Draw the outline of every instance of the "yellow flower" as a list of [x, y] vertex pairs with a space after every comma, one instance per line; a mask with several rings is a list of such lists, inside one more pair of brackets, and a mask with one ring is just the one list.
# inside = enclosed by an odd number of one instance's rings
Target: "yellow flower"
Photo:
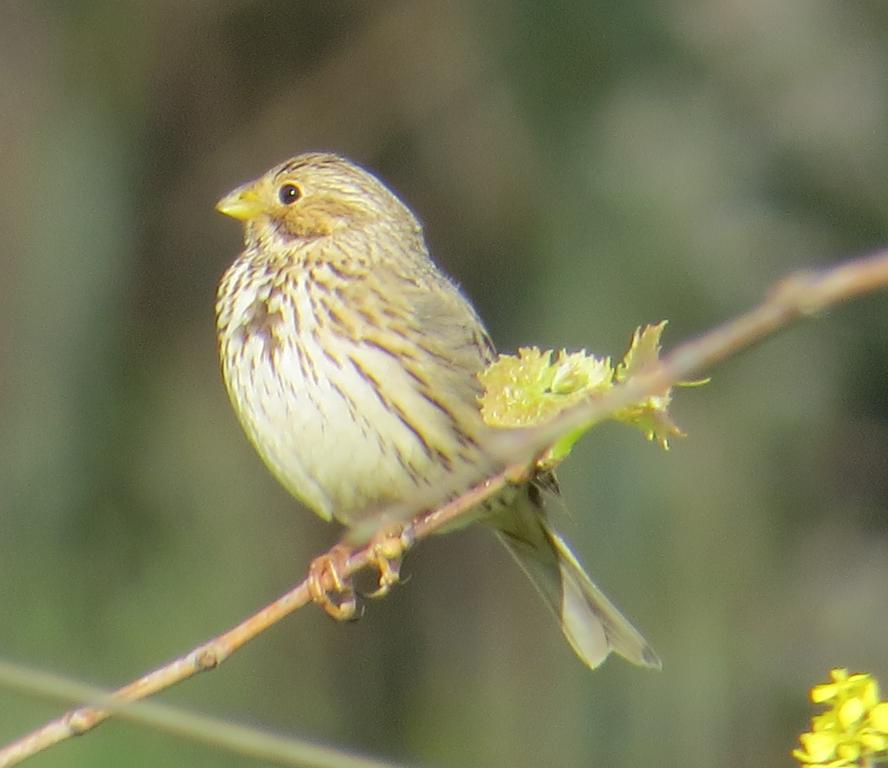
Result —
[[801, 735], [800, 740], [803, 750], [795, 749], [792, 754], [801, 762], [811, 764], [824, 764], [835, 756], [837, 741], [834, 734], [825, 732], [809, 732]]
[[871, 710], [869, 718], [870, 722], [874, 729], [888, 735], [888, 702], [882, 702], [877, 705]]
[[801, 749], [793, 749], [793, 755], [801, 764], [823, 768], [839, 768], [869, 765], [873, 758], [888, 758], [888, 702], [880, 702], [878, 682], [869, 674], [849, 674], [847, 669], [836, 668], [831, 671], [831, 682], [814, 686], [811, 690], [812, 703], [829, 705], [830, 709], [812, 718], [812, 731], [800, 736]]

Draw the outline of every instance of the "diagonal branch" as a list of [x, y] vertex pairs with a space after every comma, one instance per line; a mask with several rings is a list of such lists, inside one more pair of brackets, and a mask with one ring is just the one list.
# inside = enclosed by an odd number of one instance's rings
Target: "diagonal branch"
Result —
[[[474, 478], [457, 477], [447, 486], [388, 509], [375, 520], [375, 529], [393, 521], [408, 521], [398, 549], [385, 552], [395, 560], [414, 543], [449, 525], [508, 484], [524, 481], [534, 473], [535, 459], [563, 435], [602, 420], [628, 405], [661, 392], [675, 384], [704, 374], [711, 366], [749, 348], [800, 319], [812, 316], [824, 309], [888, 286], [888, 250], [827, 269], [794, 273], [777, 284], [760, 304], [742, 315], [677, 348], [654, 365], [600, 397], [574, 406], [543, 427], [502, 432], [490, 447], [490, 469], [485, 480], [465, 491]], [[115, 711], [127, 703], [143, 699], [201, 672], [217, 667], [238, 649], [289, 614], [311, 601], [308, 579], [232, 629], [116, 691], [109, 699]], [[0, 768], [12, 766], [58, 742], [90, 730], [113, 715], [107, 704], [87, 705], [71, 711], [0, 750]], [[378, 544], [356, 543], [341, 563], [339, 574], [344, 579], [378, 563]], [[334, 585], [328, 571], [323, 574], [324, 587], [332, 590]], [[365, 528], [357, 533], [366, 540], [374, 531]]]

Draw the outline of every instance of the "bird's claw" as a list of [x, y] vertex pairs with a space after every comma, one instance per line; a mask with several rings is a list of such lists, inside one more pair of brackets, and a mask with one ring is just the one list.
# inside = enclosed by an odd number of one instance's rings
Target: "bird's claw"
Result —
[[375, 535], [371, 543], [371, 551], [370, 564], [376, 568], [379, 574], [376, 589], [365, 596], [369, 598], [380, 598], [388, 594], [392, 586], [401, 582], [400, 569], [403, 555], [414, 543], [412, 531], [409, 527], [400, 524], [392, 527], [385, 528]]
[[352, 549], [343, 545], [337, 545], [328, 552], [314, 559], [310, 565], [308, 579], [308, 590], [313, 601], [320, 606], [332, 617], [340, 621], [354, 620], [357, 608], [357, 601], [354, 589], [350, 578], [344, 578], [341, 574], [345, 568]]
[[[329, 552], [314, 559], [310, 565], [308, 579], [308, 590], [313, 601], [320, 606], [333, 618], [342, 621], [355, 619], [357, 611], [357, 597], [351, 578], [342, 576], [353, 550], [347, 545], [341, 544], [332, 548]], [[401, 582], [400, 568], [403, 555], [415, 543], [411, 527], [401, 525], [386, 527], [374, 536], [369, 546], [368, 564], [378, 571], [377, 589], [363, 596], [370, 598], [379, 598], [387, 595], [393, 586]]]

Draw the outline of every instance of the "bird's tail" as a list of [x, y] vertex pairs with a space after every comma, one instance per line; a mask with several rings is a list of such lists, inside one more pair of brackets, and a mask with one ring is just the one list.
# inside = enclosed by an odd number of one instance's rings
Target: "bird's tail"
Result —
[[612, 650], [634, 664], [660, 669], [660, 659], [641, 635], [590, 579], [565, 540], [549, 525], [542, 507], [533, 494], [521, 493], [518, 501], [489, 521], [498, 536], [536, 587], [554, 614], [566, 638], [580, 659], [591, 668], [599, 666]]

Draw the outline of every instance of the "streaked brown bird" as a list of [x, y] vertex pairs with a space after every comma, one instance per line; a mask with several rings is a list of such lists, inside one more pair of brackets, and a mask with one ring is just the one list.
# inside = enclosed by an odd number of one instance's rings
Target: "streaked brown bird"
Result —
[[[217, 204], [218, 211], [245, 222], [245, 249], [226, 272], [218, 290], [217, 326], [223, 375], [233, 406], [247, 435], [271, 471], [287, 489], [325, 519], [354, 526], [382, 507], [486, 462], [483, 447], [491, 432], [480, 417], [478, 374], [495, 358], [494, 348], [479, 317], [459, 290], [431, 261], [419, 221], [397, 196], [373, 175], [335, 154], [311, 153], [295, 157], [231, 192]], [[580, 659], [594, 669], [613, 650], [635, 664], [659, 668], [660, 660], [633, 626], [593, 584], [565, 542], [547, 520], [538, 483], [510, 488], [478, 511], [539, 590]]]

